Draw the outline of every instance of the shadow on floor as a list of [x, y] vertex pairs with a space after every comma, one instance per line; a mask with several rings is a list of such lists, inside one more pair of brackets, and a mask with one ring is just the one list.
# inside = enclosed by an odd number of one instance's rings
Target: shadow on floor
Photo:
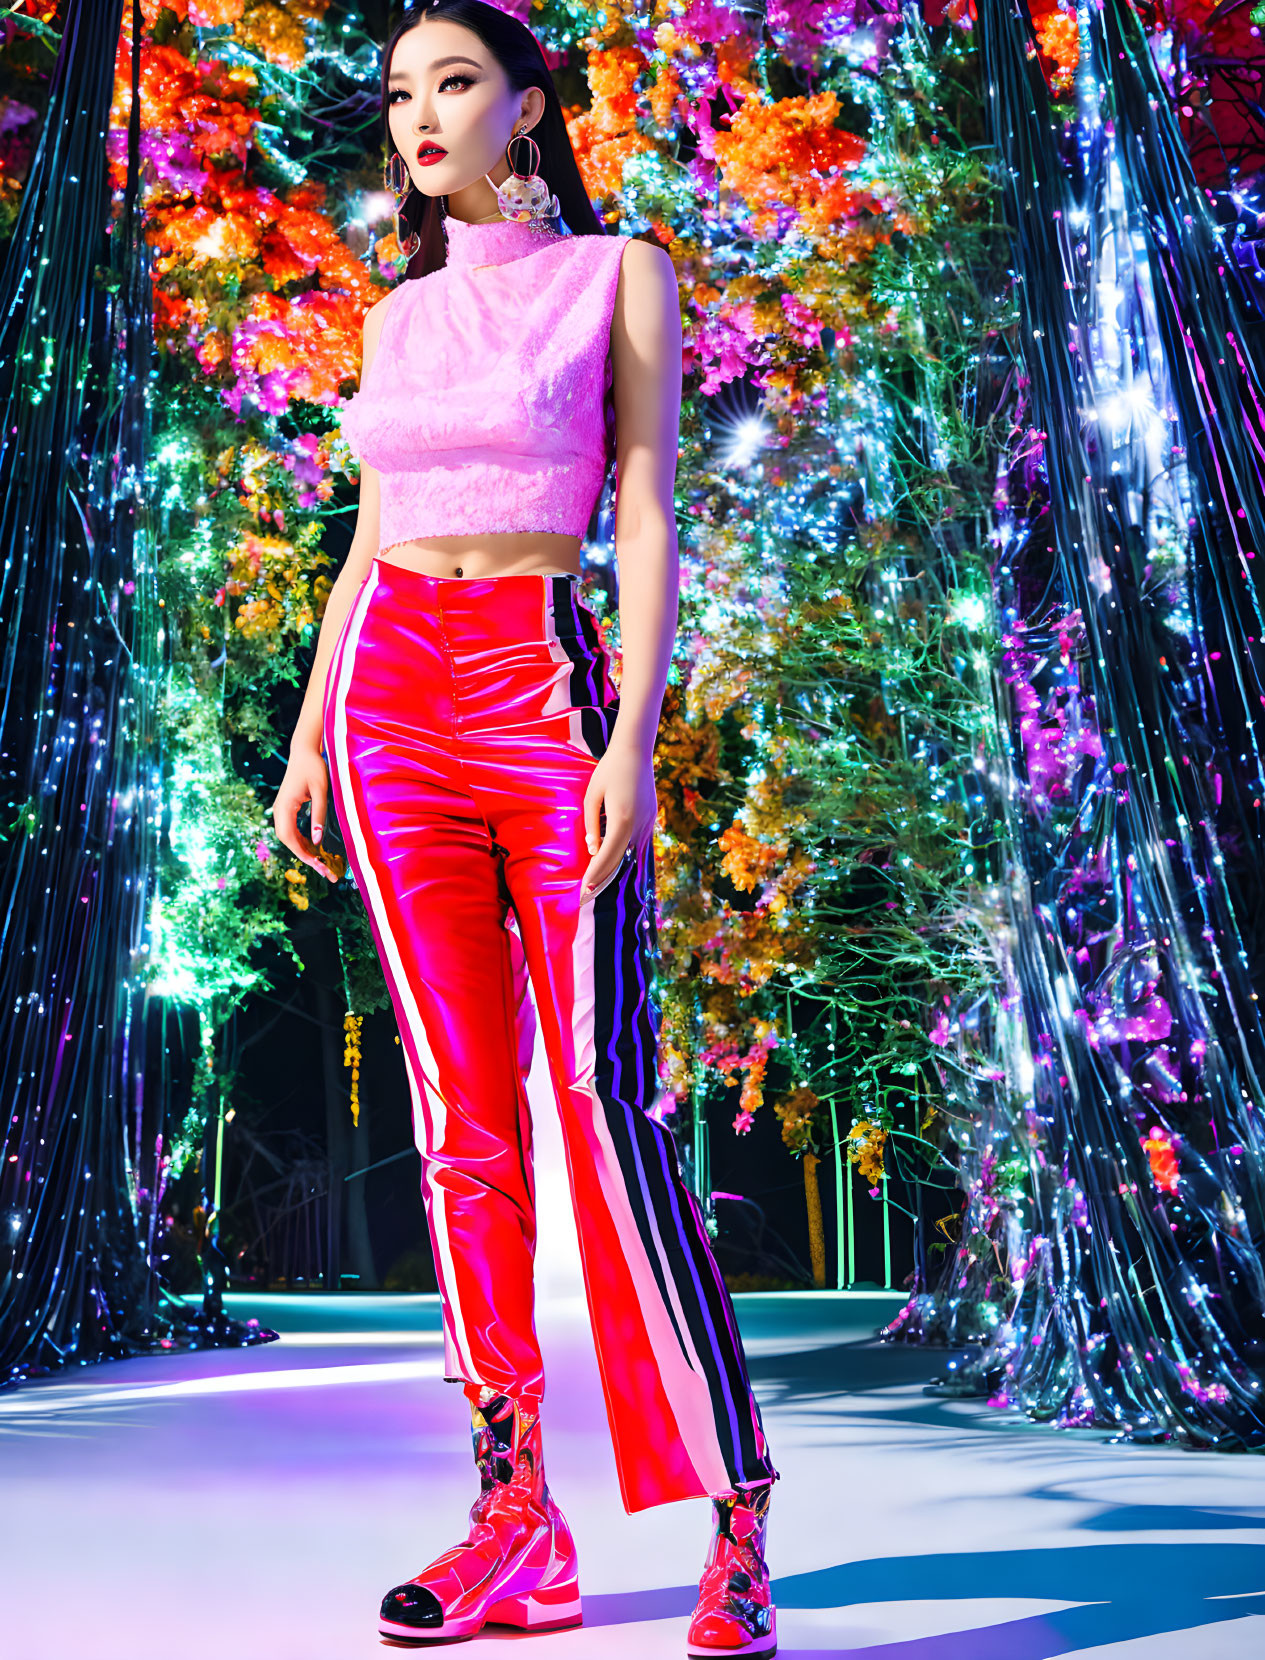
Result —
[[[776, 1579], [774, 1589], [779, 1610], [839, 1608], [838, 1639], [846, 1643], [849, 1606], [1006, 1597], [1069, 1601], [1086, 1605], [979, 1628], [857, 1649], [873, 1660], [898, 1656], [903, 1660], [1041, 1660], [1118, 1641], [1179, 1632], [1265, 1612], [1265, 1546], [1240, 1543], [1151, 1543], [1057, 1548], [1040, 1551], [972, 1552], [867, 1560]], [[688, 1617], [697, 1594], [694, 1585], [628, 1593], [584, 1597], [586, 1628]], [[781, 1646], [780, 1660], [837, 1660], [847, 1647], [813, 1650]], [[1165, 1527], [1198, 1526], [1207, 1513], [1163, 1510]], [[1149, 1509], [1123, 1511], [1121, 1525], [1156, 1526]], [[1254, 1516], [1245, 1525], [1262, 1525]]]
[[789, 1354], [748, 1354], [747, 1359], [752, 1382], [777, 1381], [793, 1388], [796, 1395], [809, 1397], [822, 1392], [855, 1394], [927, 1381], [944, 1373], [949, 1362], [961, 1353], [961, 1349], [880, 1342], [871, 1335]]

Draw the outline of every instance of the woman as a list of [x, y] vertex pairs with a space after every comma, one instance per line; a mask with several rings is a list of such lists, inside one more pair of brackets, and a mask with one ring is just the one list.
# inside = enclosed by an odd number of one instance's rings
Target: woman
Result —
[[[379, 1631], [420, 1641], [473, 1634], [488, 1622], [547, 1630], [581, 1621], [575, 1546], [545, 1483], [539, 1415], [544, 1379], [533, 1319], [534, 1196], [525, 1076], [533, 1045], [530, 978], [560, 1112], [597, 1355], [626, 1510], [709, 1493], [715, 1525], [687, 1643], [690, 1655], [773, 1654], [777, 1640], [763, 1545], [773, 1470], [731, 1306], [667, 1129], [650, 1114], [657, 1091], [656, 1019], [651, 1002], [653, 747], [676, 622], [675, 472], [682, 347], [674, 266], [661, 247], [604, 233], [583, 187], [548, 67], [530, 30], [481, 0], [441, 0], [406, 19], [384, 49], [383, 87], [390, 171], [409, 260], [407, 279], [366, 315], [361, 389], [343, 411], [343, 430], [363, 465], [356, 537], [331, 594], [274, 818], [281, 841], [316, 871], [330, 780], [352, 870], [367, 906], [404, 1042], [443, 1317], [446, 1377], [465, 1384], [481, 1481], [468, 1538], [384, 1598]], [[593, 613], [577, 598], [581, 546], [612, 457], [617, 464], [615, 531], [624, 668], [617, 698]], [[311, 800], [311, 840], [296, 821]]]

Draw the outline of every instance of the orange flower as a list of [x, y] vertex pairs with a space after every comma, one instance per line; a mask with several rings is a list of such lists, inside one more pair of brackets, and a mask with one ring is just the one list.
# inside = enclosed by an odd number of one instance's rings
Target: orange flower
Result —
[[774, 1110], [782, 1125], [782, 1141], [792, 1152], [799, 1153], [812, 1150], [815, 1127], [814, 1118], [821, 1101], [815, 1092], [806, 1086], [799, 1086], [775, 1101]]
[[188, 11], [193, 22], [201, 27], [220, 27], [234, 24], [241, 18], [247, 0], [188, 0]]
[[[280, 367], [298, 371], [290, 386], [290, 396], [330, 406], [338, 401], [342, 384], [359, 376], [360, 328], [363, 312], [358, 300], [314, 290], [300, 297], [303, 303], [280, 301], [283, 311], [275, 329], [255, 336], [247, 356], [263, 374]], [[264, 309], [256, 302], [256, 314]], [[276, 315], [270, 306], [265, 314]], [[276, 302], [279, 296], [265, 297]]]
[[617, 194], [622, 185], [624, 164], [631, 155], [653, 148], [650, 140], [636, 130], [637, 96], [634, 82], [647, 66], [646, 56], [633, 46], [614, 46], [588, 53], [587, 70], [592, 101], [589, 110], [571, 114], [566, 125], [590, 197], [597, 198]]
[[756, 95], [748, 96], [733, 117], [728, 131], [715, 134], [715, 151], [724, 184], [741, 196], [753, 210], [753, 224], [758, 233], [773, 231], [777, 222], [777, 206], [791, 205], [810, 234], [823, 234], [853, 212], [861, 200], [843, 176], [844, 168], [855, 167], [865, 154], [865, 141], [834, 126], [839, 100], [830, 90], [810, 97], [791, 97], [767, 105]]
[[622, 186], [625, 165], [631, 157], [653, 147], [647, 138], [635, 131], [607, 138], [596, 132], [590, 116], [583, 115], [568, 124], [568, 131], [588, 194], [595, 199], [618, 194]]
[[155, 331], [160, 338], [185, 326], [192, 308], [191, 302], [180, 295], [168, 293], [152, 281]]
[[[259, 112], [241, 100], [256, 89], [256, 75], [246, 65], [230, 67], [214, 60], [195, 65], [175, 47], [146, 42], [142, 51], [140, 85], [141, 119], [144, 130], [177, 134], [191, 159], [211, 171], [213, 158], [231, 155], [239, 165], [244, 165], [251, 132], [261, 118]], [[117, 129], [126, 129], [131, 103], [131, 49], [129, 28], [123, 28], [116, 55], [115, 82], [110, 122]], [[112, 167], [117, 185], [122, 186], [121, 161], [116, 159]]]
[[1142, 1139], [1142, 1145], [1147, 1154], [1155, 1186], [1163, 1191], [1174, 1193], [1178, 1190], [1180, 1178], [1180, 1168], [1172, 1136], [1160, 1126], [1152, 1125], [1150, 1137]]
[[587, 78], [591, 100], [589, 114], [597, 130], [608, 135], [625, 132], [635, 125], [638, 101], [635, 83], [647, 67], [647, 59], [638, 48], [630, 46], [617, 46], [589, 53], [587, 57]]
[[1076, 16], [1059, 9], [1057, 5], [1043, 5], [1039, 3], [1032, 10], [1033, 25], [1042, 52], [1054, 62], [1054, 69], [1049, 78], [1052, 90], [1057, 94], [1069, 91], [1079, 62], [1079, 30]]
[[881, 1127], [867, 1120], [860, 1120], [852, 1126], [848, 1133], [848, 1157], [850, 1162], [857, 1165], [863, 1177], [873, 1186], [878, 1185], [885, 1173], [884, 1162], [884, 1150], [888, 1132]]
[[675, 105], [681, 91], [679, 74], [672, 64], [660, 64], [657, 69], [657, 78], [649, 93], [650, 108], [657, 126], [667, 129], [673, 125]]
[[202, 336], [196, 349], [195, 356], [204, 370], [209, 373], [228, 358], [230, 350], [228, 339], [219, 330], [212, 330]]
[[761, 885], [786, 855], [785, 845], [772, 845], [756, 840], [736, 821], [721, 834], [718, 845], [725, 854], [720, 868], [739, 891], [749, 892]]
[[764, 1095], [763, 1085], [767, 1066], [767, 1052], [760, 1051], [748, 1056], [742, 1064], [746, 1073], [740, 1094], [740, 1111], [747, 1113], [754, 1114], [763, 1103]]
[[744, 97], [756, 92], [757, 88], [748, 78], [752, 57], [752, 41], [750, 36], [737, 34], [718, 43], [716, 50], [718, 77], [722, 83], [730, 86]]
[[231, 262], [252, 262], [259, 257], [261, 234], [248, 214], [217, 212], [211, 203], [181, 203], [167, 211], [157, 210], [152, 214], [159, 231], [150, 230], [146, 236], [155, 247], [153, 267], [156, 274], [164, 277], [174, 271], [198, 271], [212, 261]]

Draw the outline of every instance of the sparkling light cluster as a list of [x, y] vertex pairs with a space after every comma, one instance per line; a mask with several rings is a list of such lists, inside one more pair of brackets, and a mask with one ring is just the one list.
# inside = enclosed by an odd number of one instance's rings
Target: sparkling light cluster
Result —
[[[1176, 1437], [1201, 1446], [1265, 1446], [1261, 1240], [1265, 1206], [1261, 1079], [1265, 1050], [1250, 951], [1263, 859], [1260, 733], [1265, 707], [1265, 660], [1254, 560], [1265, 536], [1265, 363], [1245, 347], [1261, 321], [1192, 168], [1156, 59], [1132, 10], [1113, 1], [1079, 10], [1074, 107], [1056, 117], [1002, 0], [985, 0], [980, 17], [991, 138], [1006, 159], [1005, 198], [1014, 233], [1026, 383], [997, 497], [997, 576], [1010, 733], [994, 779], [1014, 854], [1000, 958], [1022, 1018], [1030, 1060], [976, 1116], [988, 1151], [970, 1188], [959, 1250], [938, 1295], [916, 1297], [899, 1324], [979, 1343], [958, 1383], [1065, 1425], [1108, 1425], [1132, 1440]], [[982, 1034], [963, 1030], [956, 1047], [967, 1055]], [[1012, 1279], [1012, 1295], [998, 1294], [994, 1274]]]

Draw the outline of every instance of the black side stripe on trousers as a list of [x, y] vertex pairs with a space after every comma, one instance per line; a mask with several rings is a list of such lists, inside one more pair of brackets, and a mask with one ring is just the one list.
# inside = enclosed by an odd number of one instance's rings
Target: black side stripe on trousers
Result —
[[752, 1413], [756, 1410], [734, 1331], [733, 1313], [682, 1180], [672, 1132], [646, 1113], [656, 1093], [655, 1025], [644, 982], [645, 959], [637, 938], [643, 910], [636, 897], [636, 870], [632, 865], [595, 900], [595, 1007], [597, 1072], [595, 1082], [643, 1243], [658, 1276], [660, 1241], [698, 1360], [707, 1382], [719, 1441], [735, 1484], [756, 1480], [767, 1473], [757, 1451]]
[[[637, 897], [635, 860], [616, 876], [595, 900], [595, 1083], [641, 1240], [683, 1354], [692, 1368], [697, 1353], [709, 1391], [719, 1442], [735, 1485], [759, 1479], [770, 1472], [757, 1450], [753, 1414], [759, 1416], [737, 1342], [733, 1309], [684, 1187], [671, 1130], [647, 1116], [657, 1091], [657, 1015], [651, 1000], [646, 948], [637, 936], [641, 927], [653, 928], [653, 891], [648, 883], [645, 904]], [[596, 759], [605, 753], [618, 707], [617, 700], [601, 703], [601, 674], [594, 660], [600, 641], [592, 615], [579, 606], [573, 583], [562, 577], [553, 586], [555, 633], [573, 663], [569, 696], [580, 711], [583, 738]], [[686, 1346], [663, 1274], [661, 1242], [694, 1349]]]

